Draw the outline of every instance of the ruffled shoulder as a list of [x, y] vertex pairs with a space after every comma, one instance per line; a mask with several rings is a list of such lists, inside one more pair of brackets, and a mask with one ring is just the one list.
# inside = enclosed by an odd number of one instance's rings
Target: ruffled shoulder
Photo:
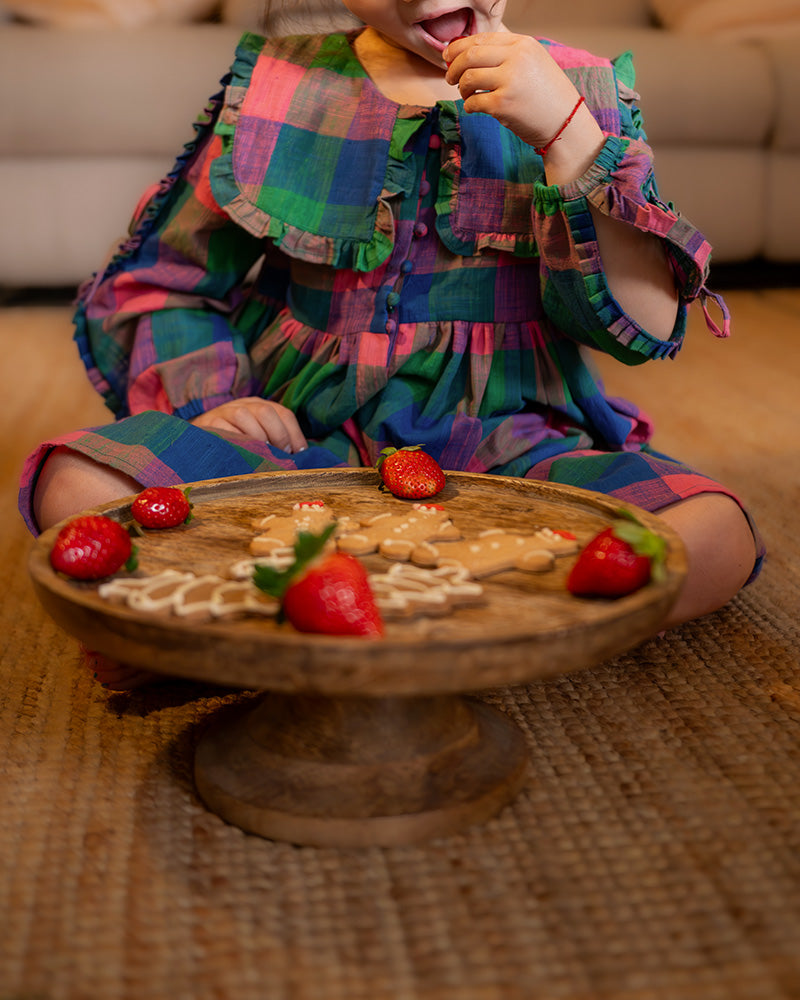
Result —
[[[388, 259], [394, 244], [393, 197], [410, 193], [416, 174], [410, 151], [415, 131], [425, 123], [426, 110], [401, 106], [385, 98], [371, 81], [355, 55], [350, 34], [299, 36], [273, 40], [249, 32], [241, 38], [214, 128], [223, 150], [210, 166], [210, 183], [216, 201], [232, 220], [257, 238], [269, 238], [288, 255], [314, 263], [362, 271], [371, 271]], [[536, 152], [490, 116], [464, 113], [462, 101], [437, 104], [441, 145], [441, 175], [437, 203], [437, 230], [442, 241], [454, 254], [470, 255], [490, 250], [530, 257], [537, 253], [532, 216], [533, 192], [544, 180], [544, 164]], [[619, 80], [613, 62], [544, 39], [554, 58], [574, 81], [604, 131], [616, 135], [636, 131], [631, 102], [627, 106], [619, 91], [633, 96], [629, 59], [622, 62]]]
[[372, 84], [356, 58], [348, 35], [300, 36], [271, 41], [250, 33], [240, 41], [216, 130], [222, 141], [223, 154], [212, 163], [210, 179], [215, 199], [230, 217], [254, 236], [269, 238], [287, 254], [312, 262], [371, 271], [388, 257], [393, 247], [394, 229], [389, 200], [404, 188], [403, 171], [390, 158], [398, 152], [393, 139], [399, 107], [386, 100]]

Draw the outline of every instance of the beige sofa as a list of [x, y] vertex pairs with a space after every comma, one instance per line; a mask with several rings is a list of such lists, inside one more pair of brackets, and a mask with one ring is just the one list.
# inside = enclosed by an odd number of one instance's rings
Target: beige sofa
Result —
[[[168, 171], [181, 147], [194, 134], [190, 125], [228, 66], [241, 29], [259, 27], [259, 0], [228, 0], [216, 22], [75, 31], [44, 24], [8, 22], [0, 24], [0, 214], [0, 287], [73, 286], [98, 267], [110, 245], [121, 236], [141, 191]], [[630, 48], [634, 54], [646, 126], [655, 153], [662, 194], [695, 222], [714, 244], [716, 262], [733, 263], [759, 258], [783, 264], [800, 262], [800, 39], [779, 31], [770, 36], [699, 34], [655, 22], [648, 0], [612, 0], [601, 5], [594, 0], [508, 0], [506, 22], [512, 30], [550, 36], [610, 57]]]

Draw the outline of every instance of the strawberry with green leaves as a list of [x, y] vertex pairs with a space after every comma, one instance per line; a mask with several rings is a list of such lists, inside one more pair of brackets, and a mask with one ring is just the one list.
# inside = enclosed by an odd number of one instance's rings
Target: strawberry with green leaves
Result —
[[154, 529], [172, 528], [188, 522], [192, 517], [192, 505], [189, 500], [190, 487], [182, 490], [176, 487], [148, 487], [136, 497], [131, 506], [131, 514], [135, 521], [143, 527]]
[[83, 515], [69, 521], [58, 533], [50, 553], [50, 561], [53, 569], [74, 579], [85, 581], [94, 581], [110, 576], [123, 568], [129, 571], [136, 569], [136, 552], [128, 532], [119, 522], [103, 515]]
[[445, 475], [436, 460], [417, 445], [399, 448], [389, 447], [382, 449], [377, 465], [384, 485], [394, 496], [406, 499], [422, 499], [434, 496], [445, 487]]
[[567, 589], [572, 595], [616, 598], [634, 592], [652, 580], [658, 581], [664, 578], [665, 572], [666, 543], [663, 538], [646, 528], [632, 515], [621, 509], [615, 521], [591, 540], [581, 552], [567, 579]]
[[366, 570], [359, 560], [346, 553], [326, 551], [326, 543], [335, 529], [335, 524], [329, 524], [320, 535], [300, 531], [294, 546], [295, 562], [283, 571], [266, 566], [256, 566], [253, 577], [255, 586], [281, 601], [283, 616], [300, 632], [380, 638], [384, 633], [383, 622], [370, 587]]

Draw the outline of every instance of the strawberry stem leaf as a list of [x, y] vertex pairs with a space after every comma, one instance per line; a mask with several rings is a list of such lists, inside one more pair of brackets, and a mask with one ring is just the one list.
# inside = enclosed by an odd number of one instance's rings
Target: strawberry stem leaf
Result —
[[646, 557], [650, 560], [651, 568], [651, 578], [656, 582], [662, 582], [666, 577], [665, 565], [667, 550], [667, 544], [663, 538], [647, 528], [629, 511], [621, 509], [617, 512], [618, 518], [612, 525], [612, 531], [615, 536], [629, 545], [636, 555]]
[[189, 505], [189, 512], [183, 523], [187, 524], [194, 518], [193, 509], [193, 504], [190, 498], [190, 494], [193, 487], [189, 486], [182, 492], [187, 501]]
[[385, 459], [399, 451], [413, 451], [422, 450], [423, 446], [421, 445], [411, 445], [409, 446], [404, 446], [399, 449], [393, 446], [388, 446], [381, 450], [376, 464], [376, 468], [380, 469]]
[[336, 523], [332, 522], [326, 526], [320, 534], [299, 531], [293, 547], [295, 555], [294, 563], [281, 571], [269, 566], [255, 566], [253, 573], [253, 581], [256, 587], [269, 595], [282, 600], [292, 581], [304, 571], [323, 551], [328, 540], [336, 529]]

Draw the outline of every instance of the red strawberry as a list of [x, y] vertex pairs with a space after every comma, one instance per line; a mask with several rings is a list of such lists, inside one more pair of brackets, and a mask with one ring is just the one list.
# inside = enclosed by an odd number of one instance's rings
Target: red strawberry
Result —
[[281, 600], [283, 614], [298, 631], [342, 635], [357, 635], [376, 638], [384, 634], [383, 623], [372, 593], [365, 568], [355, 557], [341, 552], [326, 553], [322, 550], [335, 527], [332, 523], [319, 536], [300, 531], [295, 546], [295, 563], [286, 570], [279, 571], [267, 566], [257, 566], [254, 572], [254, 581], [257, 587]]
[[131, 515], [142, 527], [159, 529], [175, 527], [192, 519], [192, 506], [189, 500], [190, 487], [183, 491], [175, 487], [151, 487], [146, 489], [136, 497], [131, 506]]
[[122, 525], [108, 517], [97, 515], [84, 515], [71, 520], [59, 531], [50, 554], [50, 562], [54, 569], [75, 579], [86, 580], [97, 580], [111, 575], [123, 567], [130, 571], [136, 568], [136, 557], [129, 533]]
[[576, 596], [620, 597], [639, 589], [651, 580], [663, 579], [666, 544], [664, 539], [647, 529], [626, 511], [619, 511], [620, 519], [594, 537], [581, 552], [567, 579], [567, 590]]
[[394, 495], [403, 498], [420, 499], [434, 496], [442, 490], [445, 484], [445, 475], [436, 460], [426, 453], [418, 445], [400, 448], [388, 447], [382, 450], [377, 465], [384, 485]]

